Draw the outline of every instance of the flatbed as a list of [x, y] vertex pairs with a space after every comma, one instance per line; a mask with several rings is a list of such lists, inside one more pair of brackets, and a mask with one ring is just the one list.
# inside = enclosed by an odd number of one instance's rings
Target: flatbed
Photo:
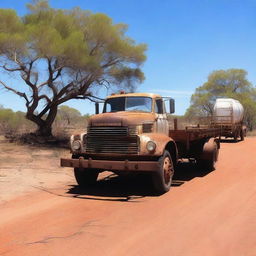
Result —
[[220, 135], [221, 129], [218, 127], [206, 126], [202, 126], [196, 125], [198, 126], [194, 126], [190, 125], [192, 126], [187, 126], [185, 129], [181, 130], [169, 130], [169, 136], [177, 142], [187, 142], [210, 138], [211, 137], [219, 137]]
[[[191, 125], [187, 126], [183, 129], [178, 129], [177, 119], [174, 119], [174, 129], [169, 129], [169, 137], [175, 141], [177, 147], [178, 157], [179, 159], [183, 158], [194, 159], [198, 162], [205, 158], [205, 152], [205, 146], [208, 142], [211, 146], [211, 151], [217, 156], [212, 156], [216, 163], [218, 155], [218, 151], [220, 147], [220, 142], [219, 144], [220, 139], [221, 131], [220, 127], [215, 127], [211, 125]], [[214, 169], [214, 165], [209, 168]], [[210, 159], [208, 156], [206, 158]]]

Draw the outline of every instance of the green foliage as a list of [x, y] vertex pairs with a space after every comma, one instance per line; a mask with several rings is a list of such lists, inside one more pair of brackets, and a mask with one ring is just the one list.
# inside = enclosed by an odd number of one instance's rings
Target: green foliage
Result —
[[64, 122], [68, 125], [73, 124], [80, 121], [82, 116], [81, 117], [81, 113], [78, 110], [65, 105], [63, 105], [59, 107], [57, 116], [57, 120], [60, 121]]
[[[49, 6], [47, 1], [34, 1], [34, 3], [28, 5], [30, 12], [21, 19], [11, 10], [1, 10], [2, 20], [11, 22], [8, 31], [3, 31], [1, 27], [8, 27], [4, 21], [0, 26], [0, 28], [3, 35], [2, 43], [13, 41], [15, 45], [23, 40], [23, 44], [14, 48], [18, 49], [23, 48], [27, 50], [22, 54], [36, 54], [37, 57], [58, 57], [61, 62], [66, 66], [72, 68], [81, 68], [85, 71], [95, 68], [99, 68], [110, 59], [121, 58], [122, 62], [140, 64], [144, 62], [146, 58], [144, 54], [146, 48], [145, 44], [136, 45], [134, 41], [125, 35], [127, 26], [123, 24], [114, 24], [111, 18], [104, 14], [100, 13], [92, 14], [91, 12], [82, 10], [78, 8], [71, 10], [54, 9]], [[5, 43], [5, 50], [10, 47]]]
[[[19, 111], [15, 112], [10, 109], [5, 109], [0, 103], [0, 134], [7, 135], [15, 136], [18, 134], [33, 132], [36, 128], [34, 124], [30, 121], [26, 119], [26, 113]], [[66, 134], [69, 129], [84, 129], [84, 128], [89, 117], [89, 114], [82, 116], [80, 112], [73, 108], [63, 105], [59, 109], [57, 117], [53, 126], [55, 134], [60, 135]]]
[[111, 74], [113, 78], [112, 82], [118, 84], [118, 88], [116, 88], [116, 92], [121, 90], [125, 90], [127, 92], [133, 92], [135, 91], [135, 87], [133, 86], [137, 83], [135, 82], [142, 82], [144, 79], [145, 78], [143, 73], [140, 69], [136, 68], [137, 69], [132, 69], [128, 67], [122, 67], [116, 68], [118, 67], [113, 67], [110, 71]]
[[208, 81], [201, 86], [197, 88], [195, 92], [191, 97], [191, 106], [187, 110], [185, 115], [189, 118], [204, 117], [211, 116], [213, 113], [213, 106], [217, 98], [222, 97], [231, 98], [239, 100], [244, 107], [245, 111], [245, 121], [251, 130], [256, 124], [256, 89], [252, 85], [246, 78], [247, 74], [246, 70], [240, 69], [229, 69], [227, 70], [218, 70], [211, 73], [208, 77]]
[[0, 9], [0, 33], [6, 33], [13, 34], [21, 32], [23, 26], [20, 19], [17, 15], [15, 11], [16, 10], [6, 9]]
[[69, 138], [70, 135], [79, 131], [80, 132], [84, 131], [84, 129], [87, 125], [88, 118], [90, 117], [89, 114], [84, 115], [82, 116], [80, 112], [76, 109], [65, 105], [61, 105], [58, 110], [58, 113], [56, 118], [53, 124], [53, 134], [59, 138]]
[[6, 109], [1, 106], [0, 107], [0, 133], [3, 134], [8, 135], [18, 133], [20, 133], [26, 130], [27, 131], [29, 131], [33, 129], [34, 127], [33, 123], [29, 121], [25, 118], [25, 113], [20, 111], [16, 112], [15, 112], [10, 109]]

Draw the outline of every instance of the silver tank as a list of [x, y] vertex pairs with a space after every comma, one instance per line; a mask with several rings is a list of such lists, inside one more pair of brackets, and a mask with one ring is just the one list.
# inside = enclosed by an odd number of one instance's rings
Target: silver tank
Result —
[[235, 124], [239, 123], [243, 120], [244, 114], [244, 109], [241, 103], [237, 100], [230, 98], [221, 98], [216, 100], [213, 111], [213, 119], [214, 123], [219, 124]]

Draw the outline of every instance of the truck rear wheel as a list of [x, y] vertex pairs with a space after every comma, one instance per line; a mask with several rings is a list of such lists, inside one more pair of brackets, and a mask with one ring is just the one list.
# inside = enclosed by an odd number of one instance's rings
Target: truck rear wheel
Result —
[[86, 187], [95, 184], [97, 180], [98, 175], [98, 171], [95, 171], [97, 170], [86, 168], [88, 169], [82, 168], [74, 168], [74, 174], [77, 182], [80, 187]]
[[172, 180], [174, 173], [174, 167], [171, 156], [170, 155], [168, 151], [164, 151], [164, 153], [159, 159], [159, 166], [160, 166], [159, 170], [158, 170], [152, 174], [152, 180], [154, 188], [157, 193], [162, 194], [168, 191], [170, 191], [169, 190], [171, 186]]
[[241, 141], [244, 141], [244, 131], [245, 130], [241, 129], [240, 134]]
[[219, 147], [214, 139], [210, 139], [209, 141], [204, 144], [203, 149], [201, 155], [201, 157], [197, 160], [199, 167], [205, 171], [211, 171], [215, 170], [217, 160], [218, 160]]

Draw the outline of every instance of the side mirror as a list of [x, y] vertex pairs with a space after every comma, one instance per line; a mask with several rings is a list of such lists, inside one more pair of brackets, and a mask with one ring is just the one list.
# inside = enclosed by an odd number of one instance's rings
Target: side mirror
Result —
[[99, 103], [97, 101], [95, 104], [95, 114], [99, 114]]
[[170, 99], [169, 101], [170, 113], [171, 114], [175, 112], [175, 100], [174, 99]]

